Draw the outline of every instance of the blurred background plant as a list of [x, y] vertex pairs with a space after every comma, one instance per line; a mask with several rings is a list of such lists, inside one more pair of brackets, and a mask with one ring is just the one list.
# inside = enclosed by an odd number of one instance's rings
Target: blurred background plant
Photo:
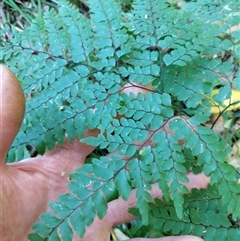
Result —
[[[21, 0], [3, 0], [0, 4], [0, 30], [7, 26], [12, 25], [19, 30], [23, 29], [30, 24], [32, 19], [38, 15], [42, 15], [43, 11], [51, 7], [57, 9], [58, 0], [31, 0], [27, 1]], [[87, 1], [83, 0], [68, 0], [77, 7], [82, 14], [87, 15], [89, 10]], [[128, 10], [130, 8], [132, 0], [115, 0], [120, 2], [124, 10]]]

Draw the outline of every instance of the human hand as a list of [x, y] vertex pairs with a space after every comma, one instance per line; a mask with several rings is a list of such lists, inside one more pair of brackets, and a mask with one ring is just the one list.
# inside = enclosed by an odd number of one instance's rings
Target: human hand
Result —
[[[72, 172], [78, 167], [84, 165], [85, 157], [94, 150], [94, 147], [86, 145], [80, 142], [77, 137], [72, 143], [67, 140], [61, 145], [56, 146], [53, 150], [47, 152], [42, 156], [23, 160], [19, 162], [10, 164], [4, 164], [4, 160], [8, 150], [13, 140], [19, 129], [24, 114], [25, 104], [25, 100], [20, 86], [15, 77], [7, 68], [0, 66], [0, 98], [1, 102], [0, 117], [0, 180], [1, 184], [0, 197], [0, 240], [5, 241], [23, 241], [27, 240], [27, 235], [32, 232], [31, 227], [38, 219], [39, 215], [44, 212], [48, 211], [48, 203], [57, 200], [58, 195], [69, 191], [67, 187], [69, 182], [68, 178], [68, 174]], [[110, 233], [112, 226], [133, 220], [135, 217], [128, 213], [129, 207], [135, 206], [136, 198], [133, 190], [128, 201], [125, 201], [120, 198], [109, 203], [107, 215], [100, 221], [97, 217], [91, 226], [87, 228], [84, 238], [82, 239], [75, 236], [74, 241], [80, 240], [83, 241], [92, 240], [105, 241], [109, 240]], [[210, 180], [202, 174], [196, 175], [189, 173], [188, 176], [190, 181], [187, 185], [189, 189], [195, 188], [205, 188]], [[183, 241], [202, 240], [192, 236], [183, 236], [181, 237], [168, 237], [156, 239], [131, 239], [137, 241], [150, 240], [161, 241]], [[158, 185], [152, 185], [152, 196], [162, 198], [162, 195], [157, 186]], [[98, 136], [99, 130], [86, 130], [85, 136]]]

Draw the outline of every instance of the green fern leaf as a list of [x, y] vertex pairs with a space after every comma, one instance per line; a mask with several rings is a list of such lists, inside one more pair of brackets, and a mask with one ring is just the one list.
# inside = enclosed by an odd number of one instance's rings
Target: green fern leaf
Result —
[[[142, 0], [134, 0], [128, 12], [123, 12], [119, 3], [113, 0], [96, 0], [88, 1], [90, 12], [89, 18], [83, 15], [67, 1], [61, 0], [57, 12], [51, 9], [45, 11], [44, 17], [38, 16], [32, 24], [22, 32], [12, 29], [13, 39], [0, 44], [4, 52], [0, 60], [10, 67], [20, 80], [25, 94], [28, 98], [25, 118], [22, 126], [8, 154], [7, 161], [15, 161], [30, 156], [25, 146], [30, 143], [41, 154], [59, 144], [63, 144], [66, 134], [70, 140], [83, 137], [85, 130], [98, 128], [100, 132], [99, 136], [84, 138], [82, 142], [116, 154], [109, 157], [92, 158], [90, 164], [86, 164], [70, 175], [69, 194], [60, 195], [59, 200], [49, 205], [53, 212], [42, 215], [38, 223], [32, 226], [35, 233], [29, 235], [29, 240], [71, 240], [75, 231], [81, 238], [96, 216], [102, 218], [106, 215], [108, 202], [120, 197], [127, 200], [132, 189], [136, 188], [136, 212], [141, 220], [141, 225], [146, 225], [159, 236], [172, 235], [193, 234], [208, 240], [217, 239], [234, 241], [234, 237], [239, 236], [239, 228], [232, 225], [240, 217], [239, 186], [235, 168], [228, 164], [228, 154], [227, 145], [222, 137], [205, 125], [210, 118], [212, 102], [211, 92], [216, 86], [221, 85], [218, 93], [213, 98], [220, 106], [229, 96], [233, 85], [238, 89], [239, 31], [232, 31], [239, 21], [239, 17], [236, 13], [237, 1], [217, 1], [203, 0], [187, 2], [181, 7], [177, 8], [168, 1]], [[210, 177], [212, 186], [207, 190], [193, 191], [191, 195], [184, 184], [188, 182], [187, 173], [192, 170], [196, 172], [203, 172]], [[146, 88], [135, 84], [151, 84], [154, 88], [146, 94], [122, 93], [129, 87], [141, 90]], [[164, 197], [164, 202], [152, 199], [150, 192], [152, 183], [156, 182]], [[164, 132], [167, 127], [172, 133]], [[124, 161], [120, 156], [125, 155]]]

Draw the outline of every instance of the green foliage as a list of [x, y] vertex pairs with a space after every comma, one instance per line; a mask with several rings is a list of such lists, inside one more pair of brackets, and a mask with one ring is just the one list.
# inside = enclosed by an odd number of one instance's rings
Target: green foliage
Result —
[[[221, 196], [216, 191], [216, 187], [212, 187], [208, 190], [200, 190], [194, 189], [191, 195], [186, 195], [184, 207], [186, 211], [180, 220], [170, 202], [168, 205], [157, 199], [155, 203], [151, 203], [151, 210], [149, 219], [150, 221], [147, 227], [149, 237], [159, 237], [159, 230], [161, 230], [161, 236], [165, 236], [170, 234], [175, 235], [186, 235], [190, 233], [197, 236], [201, 236], [205, 241], [220, 240], [235, 240], [240, 234], [240, 229], [232, 225], [232, 220], [226, 216], [226, 207], [221, 204]], [[132, 209], [131, 212], [135, 215], [140, 215], [137, 210]]]
[[[238, 5], [237, 1], [216, 1], [200, 0], [177, 9], [172, 6], [166, 1], [144, 0], [134, 0], [128, 12], [122, 12], [120, 4], [113, 0], [89, 0], [90, 18], [86, 17], [65, 0], [61, 0], [57, 12], [51, 9], [35, 19], [27, 29], [21, 32], [12, 29], [14, 37], [8, 42], [1, 43], [3, 52], [1, 60], [13, 70], [20, 80], [26, 96], [34, 96], [27, 101], [26, 115], [21, 129], [8, 154], [7, 161], [12, 162], [28, 156], [26, 145], [30, 143], [42, 154], [47, 149], [51, 149], [57, 144], [63, 143], [66, 133], [71, 141], [76, 137], [82, 138], [86, 128], [92, 129], [97, 128], [102, 132], [96, 137], [89, 137], [81, 141], [117, 154], [107, 157], [94, 158], [91, 163], [79, 168], [70, 176], [71, 180], [69, 187], [71, 193], [59, 196], [59, 201], [49, 204], [52, 211], [41, 215], [39, 222], [33, 225], [34, 234], [29, 235], [29, 240], [72, 240], [73, 230], [81, 237], [96, 216], [103, 218], [106, 214], [108, 202], [120, 196], [124, 199], [128, 199], [131, 189], [136, 188], [136, 207], [143, 226], [149, 224], [156, 236], [175, 234], [194, 234], [209, 240], [234, 240], [239, 234], [239, 226], [233, 224], [240, 218], [239, 185], [239, 177], [233, 167], [227, 163], [228, 148], [225, 141], [205, 125], [210, 116], [211, 92], [215, 86], [221, 85], [219, 93], [213, 98], [219, 105], [230, 96], [230, 89], [234, 86], [239, 89], [239, 31], [228, 31], [239, 22], [239, 14], [234, 13]], [[186, 175], [189, 170], [196, 172], [202, 171], [211, 178], [212, 187], [208, 190], [194, 191], [191, 196], [185, 185], [188, 181]], [[146, 96], [120, 93], [121, 88], [126, 83], [136, 87], [135, 83], [145, 85], [152, 83], [153, 89]], [[158, 200], [154, 200], [150, 194], [151, 184], [157, 182], [164, 195], [164, 203]], [[174, 134], [166, 133], [163, 129], [167, 121]], [[153, 145], [138, 146], [137, 142], [153, 142]], [[178, 144], [184, 138], [184, 145]], [[118, 120], [116, 117], [125, 115]], [[230, 58], [224, 57], [230, 53]], [[129, 159], [122, 159], [122, 155]]]

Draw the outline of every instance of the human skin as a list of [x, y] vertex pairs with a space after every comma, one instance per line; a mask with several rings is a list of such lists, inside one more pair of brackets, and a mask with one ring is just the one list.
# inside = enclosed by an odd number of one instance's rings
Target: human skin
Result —
[[[0, 241], [24, 241], [28, 240], [27, 235], [32, 232], [31, 227], [38, 219], [39, 215], [44, 212], [48, 211], [48, 203], [57, 200], [58, 195], [69, 191], [67, 186], [69, 182], [68, 174], [84, 164], [85, 159], [95, 148], [80, 142], [79, 137], [71, 142], [66, 139], [62, 145], [58, 145], [52, 150], [46, 151], [44, 155], [33, 158], [23, 160], [19, 162], [10, 164], [4, 164], [6, 154], [12, 143], [19, 129], [24, 115], [25, 105], [25, 100], [20, 86], [14, 75], [5, 67], [0, 66], [0, 169]], [[130, 195], [129, 200], [125, 201], [120, 198], [109, 203], [107, 214], [101, 221], [97, 217], [91, 226], [87, 228], [84, 238], [81, 239], [75, 235], [73, 241], [109, 241], [111, 228], [115, 225], [131, 221], [136, 218], [128, 213], [128, 209], [135, 206], [136, 198], [135, 200], [134, 189]], [[208, 177], [201, 174], [196, 175], [188, 173], [189, 181], [186, 185], [190, 190], [193, 188], [206, 188], [209, 181]], [[141, 241], [145, 240], [148, 241], [195, 241], [203, 239], [191, 236], [183, 236], [179, 237], [167, 237], [156, 239], [147, 239], [139, 238], [130, 240]], [[151, 194], [155, 197], [162, 198], [162, 195], [157, 186], [153, 184]], [[96, 128], [95, 130], [87, 130], [84, 137], [91, 136], [97, 136], [99, 132]]]

